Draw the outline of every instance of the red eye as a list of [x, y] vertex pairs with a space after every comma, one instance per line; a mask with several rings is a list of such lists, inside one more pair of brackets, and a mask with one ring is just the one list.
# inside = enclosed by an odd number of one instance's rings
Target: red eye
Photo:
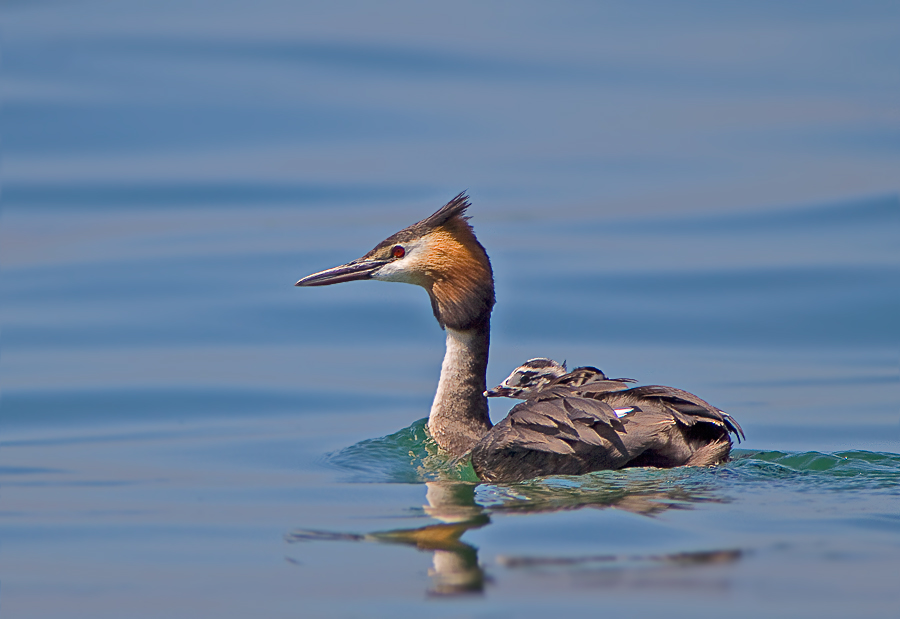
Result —
[[392, 248], [392, 256], [395, 258], [400, 258], [404, 257], [406, 252], [404, 247], [400, 245], [397, 245]]

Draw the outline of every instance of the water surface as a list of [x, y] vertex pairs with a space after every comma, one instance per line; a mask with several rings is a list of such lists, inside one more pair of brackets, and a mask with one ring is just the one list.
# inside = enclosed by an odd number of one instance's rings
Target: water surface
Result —
[[[710, 4], [460, 3], [444, 7], [406, 3], [191, 2], [9, 2], [0, 11], [2, 22], [2, 212], [0, 222], [0, 610], [13, 617], [303, 616], [474, 617], [660, 613], [707, 616], [892, 617], [900, 607], [900, 352], [900, 229], [896, 7], [888, 3], [761, 3], [729, 9]], [[708, 469], [634, 470], [486, 486], [438, 453], [423, 431], [443, 355], [443, 338], [422, 290], [373, 281], [307, 290], [291, 286], [301, 276], [360, 256], [389, 234], [429, 214], [462, 189], [470, 190], [474, 228], [491, 256], [498, 286], [488, 381], [495, 385], [523, 360], [540, 355], [692, 391], [732, 414], [747, 432], [731, 463]], [[511, 403], [492, 400], [492, 417], [501, 419]]]

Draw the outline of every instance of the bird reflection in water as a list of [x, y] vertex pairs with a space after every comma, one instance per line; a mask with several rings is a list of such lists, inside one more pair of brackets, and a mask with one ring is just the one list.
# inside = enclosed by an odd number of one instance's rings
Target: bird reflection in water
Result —
[[476, 548], [459, 539], [467, 530], [480, 528], [490, 523], [488, 512], [476, 503], [475, 494], [476, 484], [463, 482], [433, 481], [426, 483], [428, 505], [424, 506], [424, 512], [441, 523], [410, 529], [401, 529], [363, 534], [349, 534], [310, 530], [296, 530], [286, 535], [285, 539], [290, 543], [321, 540], [334, 541], [354, 541], [409, 545], [423, 551], [433, 552], [433, 566], [429, 573], [433, 583], [429, 593], [435, 595], [456, 595], [483, 592], [486, 577], [479, 563]]
[[[439, 596], [452, 596], [481, 593], [489, 579], [478, 559], [477, 548], [460, 539], [467, 530], [482, 528], [491, 522], [491, 514], [512, 513], [542, 513], [566, 510], [613, 507], [637, 514], [652, 516], [670, 509], [685, 509], [698, 502], [720, 502], [724, 500], [701, 490], [689, 490], [664, 479], [633, 480], [628, 486], [620, 483], [573, 484], [564, 478], [552, 478], [510, 486], [486, 486], [465, 482], [440, 480], [427, 482], [425, 513], [440, 522], [422, 527], [358, 534], [298, 529], [284, 536], [288, 543], [316, 541], [351, 541], [406, 545], [433, 553], [429, 594]], [[594, 555], [579, 557], [527, 557], [497, 556], [497, 563], [507, 568], [543, 566], [574, 566], [603, 563], [700, 565], [735, 561], [741, 556], [741, 550], [717, 550], [641, 557], [608, 555]]]

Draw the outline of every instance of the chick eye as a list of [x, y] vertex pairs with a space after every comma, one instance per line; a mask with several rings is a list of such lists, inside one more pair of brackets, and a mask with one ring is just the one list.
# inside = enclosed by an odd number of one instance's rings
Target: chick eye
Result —
[[406, 251], [404, 247], [400, 245], [397, 245], [392, 248], [392, 256], [395, 258], [401, 258], [405, 256]]

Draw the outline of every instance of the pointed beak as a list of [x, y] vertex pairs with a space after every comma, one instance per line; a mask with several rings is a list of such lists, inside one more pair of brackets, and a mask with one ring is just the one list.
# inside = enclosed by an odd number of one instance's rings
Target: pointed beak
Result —
[[387, 263], [385, 260], [365, 260], [359, 259], [343, 265], [312, 274], [301, 279], [294, 285], [299, 286], [322, 286], [357, 280], [370, 279], [372, 273]]
[[509, 397], [515, 390], [509, 388], [502, 385], [499, 385], [495, 387], [484, 392], [484, 397]]

